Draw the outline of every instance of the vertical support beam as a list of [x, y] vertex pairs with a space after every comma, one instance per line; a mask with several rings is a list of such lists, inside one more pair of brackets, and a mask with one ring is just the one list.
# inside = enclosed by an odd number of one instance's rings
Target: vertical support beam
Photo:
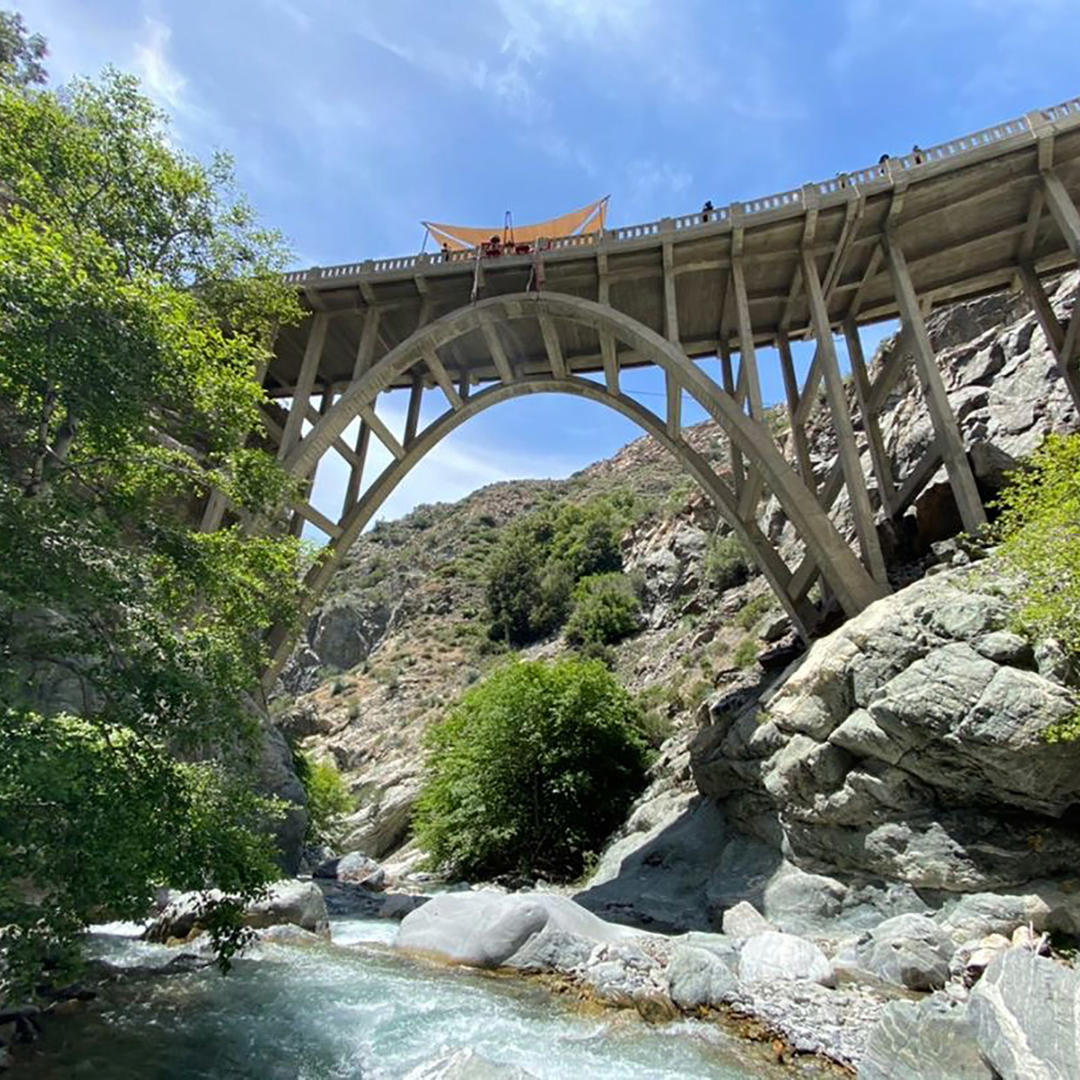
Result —
[[544, 313], [539, 313], [538, 318], [549, 361], [554, 377], [558, 379], [565, 379], [568, 373], [556, 327], [550, 316]]
[[[381, 316], [379, 307], [370, 306], [366, 313], [352, 373], [353, 382], [357, 381], [372, 365], [378, 340], [379, 325]], [[370, 439], [370, 430], [367, 424], [361, 420], [355, 445], [356, 458], [351, 468], [344, 499], [342, 517], [359, 498], [363, 471]]]
[[[736, 387], [734, 379], [729, 348], [725, 340], [720, 340], [720, 356], [723, 386], [728, 395], [736, 399]], [[741, 451], [736, 446], [730, 437], [728, 441], [731, 467], [734, 486], [736, 494], [741, 494], [745, 481], [745, 475]]]
[[467, 369], [462, 369], [459, 375], [458, 394], [462, 402], [468, 400], [470, 393], [470, 381], [469, 374]]
[[893, 516], [893, 501], [895, 485], [890, 462], [881, 432], [878, 416], [871, 403], [870, 384], [861, 341], [857, 325], [853, 319], [847, 319], [843, 327], [859, 409], [867, 438], [872, 466], [877, 482], [881, 504], [887, 516]]
[[887, 587], [887, 574], [863, 473], [825, 301], [813, 256], [807, 248], [802, 251], [803, 276], [809, 302], [811, 319], [818, 346], [818, 352], [830, 407], [831, 418], [837, 435], [840, 461], [852, 508], [858, 540], [864, 563], [877, 583]]
[[329, 325], [329, 317], [324, 313], [317, 313], [313, 319], [291, 403], [278, 453], [279, 459], [284, 459], [299, 441], [302, 433], [302, 426], [317, 373]]
[[[606, 386], [609, 393], [616, 396], [619, 392], [619, 374], [616, 343], [612, 334], [606, 330], [601, 330], [599, 336]], [[598, 289], [598, 302], [605, 306], [610, 306], [610, 282], [608, 274], [607, 252], [600, 249], [597, 254]]]
[[1057, 359], [1061, 361], [1061, 352], [1065, 339], [1065, 332], [1053, 310], [1049, 299], [1036, 272], [1030, 263], [1020, 262], [1016, 268], [1024, 291], [1042, 329], [1048, 344]]
[[1077, 329], [1080, 325], [1080, 291], [1076, 298], [1067, 328], [1062, 326], [1053, 310], [1049, 299], [1036, 272], [1030, 263], [1022, 262], [1018, 264], [1017, 273], [1025, 293], [1032, 307], [1049, 346], [1054, 355], [1063, 379], [1076, 407], [1080, 411], [1080, 372], [1078, 368], [1077, 341]]
[[424, 389], [423, 379], [419, 371], [414, 371], [407, 410], [406, 422], [404, 436], [404, 443], [406, 447], [416, 437], [420, 416], [422, 397]]
[[669, 241], [665, 241], [662, 246], [665, 309], [664, 326], [665, 337], [670, 341], [679, 344], [679, 330], [677, 304], [676, 281], [673, 269], [673, 244]]
[[481, 316], [481, 330], [488, 350], [500, 379], [503, 384], [508, 384], [514, 381], [514, 375], [501, 340], [498, 335], [497, 328], [487, 316]]
[[762, 399], [745, 281], [741, 257], [735, 257], [732, 264], [732, 280], [733, 280], [740, 348], [740, 358], [741, 374], [745, 373], [750, 415], [756, 419], [761, 419], [763, 412]]
[[616, 348], [616, 343], [612, 334], [606, 330], [600, 330], [600, 342], [602, 359], [607, 391], [614, 396], [620, 393], [619, 381], [619, 372]]
[[1042, 173], [1043, 184], [1047, 205], [1059, 228], [1074, 259], [1080, 264], [1080, 214], [1059, 177], [1053, 171], [1047, 170]]
[[[328, 382], [323, 389], [317, 414], [317, 418], [321, 418], [326, 415], [333, 403], [333, 392], [331, 384]], [[318, 461], [303, 482], [301, 490], [301, 500], [305, 503], [309, 500], [313, 490], [318, 469]], [[301, 534], [305, 518], [295, 510], [290, 520], [290, 533], [298, 538]]]
[[886, 232], [882, 240], [903, 325], [910, 333], [915, 359], [932, 421], [962, 521], [966, 530], [973, 533], [986, 524], [986, 515], [964, 449], [959, 427], [949, 404], [943, 380], [939, 371], [904, 255], [896, 240]]
[[350, 471], [343, 504], [342, 520], [359, 498], [361, 487], [362, 476], [370, 441], [371, 430], [365, 421], [361, 420], [355, 446], [356, 462]]
[[799, 390], [788, 338], [785, 332], [777, 335], [777, 348], [781, 364], [793, 441], [800, 477], [812, 493], [816, 495], [816, 484], [804, 424], [798, 420]]
[[[737, 389], [737, 399], [741, 406], [744, 394], [750, 416], [758, 421], [763, 418], [763, 405], [744, 274], [741, 255], [736, 255], [732, 261], [732, 272], [740, 352], [740, 368]], [[751, 468], [747, 471], [746, 483], [740, 495], [739, 506], [740, 515], [746, 520], [754, 513], [761, 493], [762, 483], [759, 472]]]
[[668, 434], [674, 439], [680, 438], [682, 426], [681, 421], [682, 388], [671, 372], [665, 370], [666, 408], [666, 418]]

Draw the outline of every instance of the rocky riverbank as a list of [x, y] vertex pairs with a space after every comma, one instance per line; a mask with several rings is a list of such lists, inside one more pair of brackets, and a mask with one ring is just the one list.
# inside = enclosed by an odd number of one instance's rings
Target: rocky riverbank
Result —
[[[781, 1039], [788, 1055], [817, 1055], [874, 1080], [942, 1080], [949, 1077], [1068, 1077], [1080, 1075], [1080, 975], [1049, 954], [1049, 945], [1024, 920], [1034, 906], [1023, 898], [983, 898], [932, 918], [912, 914], [889, 919], [864, 934], [840, 942], [820, 941], [777, 931], [747, 903], [730, 910], [723, 933], [653, 934], [602, 921], [569, 899], [545, 893], [506, 894], [482, 891], [441, 895], [403, 919], [394, 947], [457, 965], [558, 976], [591, 998], [613, 1006], [634, 1008], [647, 1019], [661, 1023], [683, 1014], [756, 1020], [758, 1037]], [[969, 937], [993, 925], [993, 933]]]

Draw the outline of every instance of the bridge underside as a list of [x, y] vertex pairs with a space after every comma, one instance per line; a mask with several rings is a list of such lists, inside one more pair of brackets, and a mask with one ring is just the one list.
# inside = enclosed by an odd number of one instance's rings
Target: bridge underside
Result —
[[[267, 393], [289, 407], [270, 410], [268, 427], [283, 464], [309, 487], [321, 457], [336, 452], [352, 469], [340, 516], [332, 520], [301, 499], [294, 508], [293, 529], [309, 520], [328, 536], [329, 554], [307, 581], [309, 601], [323, 589], [351, 545], [396, 485], [449, 432], [489, 405], [534, 392], [575, 394], [620, 410], [679, 457], [753, 555], [798, 629], [809, 636], [831, 606], [850, 616], [889, 590], [876, 525], [903, 514], [943, 464], [965, 529], [976, 531], [986, 518], [924, 323], [932, 307], [1014, 286], [1025, 290], [1079, 407], [1080, 312], [1063, 327], [1049, 304], [1040, 279], [1080, 263], [1080, 104], [1072, 103], [939, 148], [764, 200], [726, 208], [704, 223], [700, 214], [607, 233], [598, 243], [573, 244], [535, 255], [478, 261], [425, 256], [292, 275], [311, 309], [305, 323], [282, 333], [266, 377]], [[936, 438], [908, 476], [893, 476], [878, 424], [884, 402], [910, 363], [917, 371]], [[758, 349], [773, 346], [784, 380], [791, 429], [786, 458], [764, 421]], [[681, 403], [686, 392], [716, 420], [729, 445], [720, 471], [693, 450], [682, 434]], [[805, 431], [821, 387], [840, 453], [828, 475], [814, 475]], [[787, 566], [757, 522], [765, 495], [774, 495], [804, 544], [801, 562]], [[902, 344], [871, 382], [858, 327], [892, 317], [901, 320]], [[621, 371], [652, 364], [664, 371], [667, 408], [655, 413], [621, 391]], [[378, 395], [400, 387], [411, 392], [405, 431], [395, 435], [378, 416]], [[391, 451], [392, 464], [365, 486], [364, 465], [372, 433]], [[792, 339], [812, 339], [817, 345], [808, 375], [800, 386], [789, 349]], [[445, 399], [446, 411], [425, 429], [419, 427], [421, 400], [431, 390]], [[838, 359], [836, 334], [844, 338], [856, 392], [849, 400]], [[229, 509], [217, 495], [207, 505], [202, 526], [216, 529]], [[272, 680], [292, 647], [286, 631], [275, 632]], [[842, 535], [830, 514], [846, 491], [851, 536]], [[861, 466], [856, 423], [873, 467], [869, 482]], [[718, 356], [713, 379], [696, 360]], [[347, 444], [343, 436], [358, 417], [360, 434]]]

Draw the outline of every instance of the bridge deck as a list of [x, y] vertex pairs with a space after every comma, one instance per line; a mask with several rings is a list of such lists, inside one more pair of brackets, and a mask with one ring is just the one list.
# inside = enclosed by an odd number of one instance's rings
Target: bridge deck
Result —
[[[980, 295], [1010, 285], [1022, 260], [1044, 275], [1072, 262], [1056, 221], [1045, 211], [1040, 171], [1050, 165], [1075, 203], [1080, 201], [1080, 103], [1079, 99], [925, 151], [821, 183], [719, 210], [705, 223], [700, 213], [605, 232], [601, 237], [564, 240], [544, 255], [545, 290], [596, 300], [605, 281], [611, 306], [679, 342], [688, 357], [714, 356], [723, 346], [738, 351], [732, 265], [738, 259], [743, 268], [755, 341], [771, 344], [781, 332], [793, 338], [812, 337], [809, 304], [801, 281], [800, 250], [807, 245], [815, 256], [833, 326], [853, 318], [859, 325], [897, 316], [897, 306], [879, 243], [888, 227], [906, 254], [915, 289], [924, 307]], [[332, 313], [318, 371], [319, 390], [352, 380], [365, 313], [374, 306], [380, 310], [377, 358], [429, 321], [468, 304], [474, 283], [475, 260], [431, 254], [290, 273], [311, 310]], [[442, 360], [453, 378], [475, 384], [499, 378], [486, 339], [478, 330], [443, 350]], [[498, 331], [512, 367], [521, 375], [550, 371], [547, 350], [533, 319], [507, 323]], [[267, 380], [270, 394], [285, 396], [295, 384], [312, 320], [281, 333]], [[530, 255], [483, 260], [481, 297], [525, 291], [534, 265]], [[568, 368], [577, 374], [602, 370], [599, 336], [588, 327], [563, 323], [558, 332]], [[647, 362], [621, 347], [617, 362], [624, 368]], [[674, 298], [677, 329], [666, 326], [667, 297]]]

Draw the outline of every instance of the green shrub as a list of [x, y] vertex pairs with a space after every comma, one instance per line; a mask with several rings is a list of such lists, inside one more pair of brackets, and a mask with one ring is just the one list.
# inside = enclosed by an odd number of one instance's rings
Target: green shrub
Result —
[[480, 877], [504, 873], [542, 873], [553, 878], [572, 879], [581, 872], [587, 853], [598, 850], [645, 784], [648, 752], [640, 730], [641, 708], [599, 661], [566, 660], [549, 666], [541, 662], [510, 662], [468, 692], [428, 734], [428, 777], [416, 804], [414, 827], [419, 843], [429, 851], [434, 863], [462, 876]]
[[752, 637], [748, 636], [739, 643], [733, 655], [733, 661], [739, 668], [746, 668], [752, 666], [757, 660], [759, 653], [759, 647], [757, 641]]
[[639, 510], [635, 499], [628, 495], [610, 495], [581, 504], [568, 502], [547, 506], [505, 528], [487, 561], [486, 596], [491, 614], [491, 637], [514, 645], [525, 645], [559, 629], [570, 615], [573, 587], [581, 578], [621, 570], [620, 542], [623, 531]]
[[307, 795], [308, 827], [308, 839], [316, 843], [326, 843], [333, 846], [340, 839], [341, 820], [355, 809], [355, 801], [342, 775], [332, 760], [316, 758], [304, 752], [294, 753], [294, 765]]
[[744, 630], [748, 630], [755, 626], [766, 613], [775, 607], [774, 596], [770, 593], [762, 593], [748, 601], [738, 612], [735, 618], [736, 624]]
[[704, 570], [706, 581], [716, 589], [722, 591], [741, 584], [747, 580], [750, 568], [745, 549], [740, 541], [734, 535], [720, 536], [713, 535], [710, 539], [705, 555]]
[[585, 577], [575, 586], [573, 594], [573, 609], [565, 628], [567, 641], [575, 645], [595, 644], [612, 645], [637, 632], [641, 626], [640, 604], [630, 579], [618, 572]]
[[[996, 527], [1002, 542], [999, 555], [1009, 570], [1019, 575], [1022, 581], [1020, 623], [1031, 635], [1056, 638], [1069, 659], [1074, 678], [1080, 664], [1080, 435], [1051, 435], [1033, 455], [1025, 468], [1016, 473], [999, 498], [1001, 514]], [[1046, 731], [1051, 740], [1080, 738], [1080, 712], [1070, 721]]]

